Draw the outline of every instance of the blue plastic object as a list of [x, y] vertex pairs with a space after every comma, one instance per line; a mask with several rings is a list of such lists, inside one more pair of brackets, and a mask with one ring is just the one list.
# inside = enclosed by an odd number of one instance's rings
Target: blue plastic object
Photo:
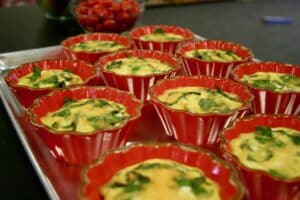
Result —
[[262, 19], [262, 21], [266, 24], [274, 25], [279, 24], [291, 24], [293, 22], [292, 18], [284, 16], [263, 16]]

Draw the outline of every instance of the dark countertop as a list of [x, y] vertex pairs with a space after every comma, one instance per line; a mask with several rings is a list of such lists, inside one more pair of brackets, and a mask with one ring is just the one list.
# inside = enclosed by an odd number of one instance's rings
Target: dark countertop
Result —
[[[240, 43], [252, 49], [257, 58], [296, 64], [300, 64], [300, 59], [299, 52], [300, 42], [299, 38], [300, 32], [300, 1], [294, 0], [265, 0], [247, 1], [246, 0], [239, 2], [230, 1], [228, 2], [199, 4], [193, 4], [181, 6], [172, 6], [152, 8], [147, 9], [139, 24], [172, 24], [190, 28], [196, 33], [210, 39], [221, 39]], [[19, 50], [55, 45], [68, 36], [76, 34], [81, 31], [75, 22], [60, 23], [44, 19], [39, 9], [34, 6], [27, 6], [5, 9], [0, 7], [0, 53]], [[1, 197], [4, 199], [47, 199], [47, 196], [39, 181], [33, 168], [18, 138], [2, 104], [0, 104], [0, 148], [1, 162], [0, 169], [1, 173], [0, 190]], [[266, 25], [261, 22], [260, 18], [265, 15], [288, 16], [293, 19], [293, 25]]]

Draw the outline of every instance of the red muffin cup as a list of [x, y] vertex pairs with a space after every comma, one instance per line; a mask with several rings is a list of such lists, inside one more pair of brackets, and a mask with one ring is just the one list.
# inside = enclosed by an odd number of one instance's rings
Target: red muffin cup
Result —
[[296, 77], [300, 77], [300, 66], [295, 66], [287, 64], [272, 62], [254, 62], [250, 63], [246, 63], [241, 65], [237, 67], [231, 72], [235, 80], [248, 86], [255, 97], [252, 103], [252, 108], [254, 113], [279, 114], [286, 114], [298, 116], [300, 113], [300, 92], [279, 92], [263, 89], [256, 88], [248, 84], [241, 81], [243, 75], [248, 75], [253, 74], [257, 72], [274, 72], [286, 74], [295, 75]]
[[[145, 101], [149, 99], [148, 90], [157, 80], [163, 79], [175, 76], [179, 72], [180, 66], [178, 60], [174, 57], [169, 54], [163, 53], [158, 51], [144, 50], [131, 50], [127, 51], [121, 51], [101, 57], [97, 63], [100, 75], [104, 81], [106, 85], [130, 92], [135, 95], [139, 99]], [[108, 63], [118, 59], [124, 58], [126, 57], [134, 57], [151, 58], [159, 60], [164, 62], [172, 66], [172, 69], [166, 72], [162, 73], [147, 75], [143, 76], [127, 75], [121, 75], [114, 72], [104, 70], [104, 66]]]
[[[100, 87], [82, 86], [72, 88], [54, 91], [35, 100], [28, 112], [30, 116], [31, 122], [37, 132], [41, 137], [49, 148], [51, 153], [56, 159], [65, 161], [66, 163], [73, 164], [87, 164], [97, 159], [100, 154], [107, 150], [125, 145], [131, 131], [141, 114], [142, 103], [130, 94], [110, 87]], [[118, 127], [109, 128], [87, 133], [77, 133], [73, 131], [63, 132], [58, 133], [43, 125], [40, 119], [48, 113], [55, 111], [62, 107], [66, 98], [69, 98], [78, 100], [86, 98], [101, 98], [121, 104], [125, 106], [130, 118], [127, 122]]]
[[103, 186], [107, 182], [108, 182], [115, 173], [125, 167], [150, 159], [169, 159], [189, 166], [198, 168], [203, 171], [206, 176], [216, 182], [220, 188], [220, 195], [222, 200], [240, 200], [243, 198], [244, 190], [243, 186], [239, 181], [237, 177], [237, 173], [231, 166], [208, 151], [204, 149], [195, 148], [190, 146], [174, 143], [160, 143], [156, 144], [152, 143], [135, 143], [131, 145], [114, 151], [108, 152], [100, 157], [100, 159], [95, 163], [83, 170], [83, 183], [81, 188], [80, 199], [95, 200], [103, 199], [99, 193], [99, 188]]
[[229, 144], [231, 140], [238, 137], [242, 133], [247, 133], [254, 132], [256, 126], [281, 127], [285, 127], [293, 129], [300, 131], [300, 118], [286, 115], [267, 115], [262, 114], [258, 115], [255, 115], [236, 120], [231, 127], [224, 130], [221, 134], [221, 138], [222, 142], [221, 147], [222, 152], [225, 158], [236, 166], [242, 173], [244, 181], [248, 190], [248, 199], [251, 200], [296, 200], [300, 199], [300, 178], [293, 179], [289, 180], [285, 180], [272, 176], [268, 173], [261, 170], [251, 169], [245, 166], [240, 162], [238, 158], [231, 153], [231, 149]]
[[[184, 41], [191, 40], [194, 38], [194, 34], [189, 29], [183, 28], [177, 26], [163, 25], [147, 25], [149, 26], [144, 26], [135, 28], [131, 31], [129, 32], [129, 36], [133, 39], [136, 47], [140, 49], [149, 50], [156, 50], [172, 54], [174, 54], [177, 47], [179, 43]], [[144, 41], [140, 39], [140, 37], [149, 34], [153, 33], [156, 29], [161, 29], [167, 33], [171, 33], [180, 35], [184, 38], [183, 39], [182, 41], [170, 41], [166, 42], [150, 41]]]
[[[220, 142], [219, 132], [222, 128], [227, 127], [230, 122], [237, 118], [245, 115], [249, 110], [253, 97], [246, 86], [224, 78], [216, 78], [204, 76], [180, 76], [173, 79], [163, 80], [154, 85], [149, 92], [151, 100], [160, 118], [166, 133], [170, 136], [173, 136], [177, 140], [181, 142], [199, 146], [211, 147], [216, 145]], [[179, 87], [201, 87], [214, 89], [219, 88], [224, 91], [238, 95], [243, 102], [242, 107], [232, 112], [226, 113], [218, 113], [196, 114], [184, 111], [181, 111], [170, 108], [159, 101], [158, 96], [164, 93], [164, 91]]]
[[87, 63], [80, 61], [66, 60], [63, 59], [59, 60], [42, 60], [30, 63], [23, 64], [16, 68], [12, 70], [6, 75], [5, 80], [9, 87], [10, 87], [23, 107], [28, 108], [36, 98], [47, 93], [51, 91], [56, 90], [56, 88], [32, 88], [24, 86], [17, 86], [19, 79], [32, 72], [33, 72], [34, 66], [36, 66], [43, 70], [49, 70], [58, 69], [62, 70], [66, 69], [70, 70], [75, 74], [81, 77], [83, 84], [90, 84], [93, 79], [95, 79], [96, 75], [95, 68]]
[[64, 53], [67, 58], [77, 60], [83, 60], [89, 62], [93, 64], [102, 56], [113, 52], [104, 51], [98, 52], [77, 51], [73, 51], [70, 47], [74, 44], [76, 43], [94, 40], [99, 41], [109, 41], [118, 43], [124, 46], [124, 49], [131, 49], [133, 46], [133, 41], [129, 38], [128, 37], [117, 34], [111, 33], [87, 33], [85, 34], [81, 34], [76, 36], [70, 37], [63, 41], [61, 44], [64, 50]]
[[[251, 50], [241, 45], [229, 42], [224, 41], [206, 40], [201, 41], [190, 41], [182, 43], [177, 47], [176, 54], [182, 62], [183, 68], [184, 73], [188, 75], [204, 75], [218, 77], [222, 77], [229, 78], [230, 73], [234, 67], [242, 63], [248, 62], [253, 59], [253, 55]], [[188, 51], [194, 50], [197, 49], [209, 49], [228, 50], [232, 51], [236, 54], [243, 59], [239, 61], [226, 62], [212, 61], [205, 61], [198, 58], [194, 58], [186, 57], [185, 54]]]

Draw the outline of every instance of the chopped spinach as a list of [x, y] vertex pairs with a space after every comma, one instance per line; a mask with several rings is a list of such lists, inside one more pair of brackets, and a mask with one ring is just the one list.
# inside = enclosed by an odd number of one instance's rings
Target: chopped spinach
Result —
[[111, 184], [110, 185], [111, 188], [123, 188], [124, 192], [130, 193], [132, 192], [136, 192], [142, 190], [142, 189], [144, 185], [149, 183], [150, 181], [150, 179], [148, 177], [141, 174], [135, 171], [131, 171], [126, 174], [126, 183], [115, 182]]
[[71, 110], [67, 109], [65, 109], [61, 111], [53, 114], [53, 118], [55, 116], [61, 117], [65, 117], [64, 118], [71, 115]]
[[63, 108], [64, 107], [66, 107], [71, 104], [77, 101], [69, 97], [66, 97], [64, 100]]
[[206, 111], [207, 111], [217, 106], [218, 104], [214, 101], [210, 99], [205, 99], [201, 98], [199, 101], [199, 103], [198, 103], [201, 108]]
[[239, 102], [239, 100], [237, 98], [233, 97], [232, 97], [224, 92], [218, 87], [216, 87], [216, 91], [214, 91], [218, 94], [220, 94], [226, 98], [231, 100], [234, 101]]
[[31, 79], [29, 80], [32, 82], [36, 81], [40, 76], [41, 78], [41, 71], [42, 71], [39, 67], [35, 66], [33, 68], [33, 75], [27, 78]]
[[139, 71], [140, 69], [140, 67], [136, 66], [135, 66], [130, 70], [133, 72]]
[[170, 168], [171, 166], [167, 164], [155, 163], [150, 163], [148, 164], [142, 164], [136, 167], [135, 170], [139, 170], [143, 169], [141, 170], [146, 170], [156, 168]]
[[186, 92], [184, 93], [173, 102], [172, 103], [168, 103], [169, 106], [170, 104], [170, 106], [175, 104], [179, 102], [179, 100], [182, 100], [180, 99], [185, 98], [190, 95], [199, 95], [200, 97], [201, 93], [202, 92]]
[[106, 68], [109, 70], [117, 69], [121, 67], [122, 63], [122, 61], [114, 61], [110, 63]]
[[54, 122], [51, 126], [52, 128], [57, 129], [59, 127], [59, 123], [58, 122]]
[[98, 107], [102, 108], [107, 106], [110, 105], [107, 101], [100, 99], [96, 101], [94, 106], [97, 107]]
[[104, 119], [103, 118], [102, 116], [91, 116], [93, 117], [89, 117], [86, 119], [90, 122], [97, 122]]
[[258, 152], [250, 153], [248, 154], [247, 159], [247, 160], [257, 162], [263, 162], [269, 160], [273, 157], [273, 154], [271, 150], [267, 149], [266, 150]]
[[287, 74], [283, 74], [285, 75], [282, 75], [279, 77], [282, 81], [287, 82], [289, 82], [295, 79], [296, 77], [293, 75]]
[[255, 130], [255, 138], [258, 142], [263, 144], [267, 142], [273, 141], [273, 137], [272, 130], [270, 127], [262, 126], [257, 126]]
[[254, 80], [253, 85], [254, 87], [262, 89], [275, 90], [277, 89], [275, 88], [277, 88], [275, 84], [270, 81], [269, 79], [265, 80], [264, 79], [262, 80]]
[[300, 136], [298, 135], [299, 136], [295, 135], [289, 135], [289, 136], [294, 144], [296, 145], [300, 145]]
[[156, 34], [164, 34], [166, 32], [162, 29], [160, 28], [156, 28], [158, 29], [155, 29], [153, 33]]
[[64, 69], [63, 71], [67, 73], [72, 73], [74, 72], [70, 69]]
[[202, 176], [190, 179], [182, 176], [175, 178], [175, 181], [179, 187], [190, 187], [192, 191], [195, 195], [202, 194], [208, 194], [208, 192], [203, 186], [203, 184], [207, 184], [208, 183], [205, 178], [205, 177]]

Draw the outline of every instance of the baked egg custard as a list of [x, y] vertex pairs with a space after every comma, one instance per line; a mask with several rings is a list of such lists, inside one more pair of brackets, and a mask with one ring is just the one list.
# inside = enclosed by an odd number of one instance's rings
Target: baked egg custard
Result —
[[300, 92], [300, 78], [295, 76], [296, 75], [289, 74], [285, 74], [274, 72], [256, 72], [256, 73], [249, 75], [244, 75], [241, 79], [241, 81], [250, 85], [256, 88], [262, 89], [266, 89], [278, 92]]
[[207, 61], [226, 62], [238, 61], [242, 60], [242, 58], [232, 51], [228, 50], [212, 49], [196, 49], [194, 50], [188, 51], [183, 54], [187, 57], [194, 58], [202, 59], [200, 60]]
[[179, 88], [169, 89], [165, 91], [157, 97], [159, 101], [164, 104], [168, 107], [176, 110], [185, 111], [197, 114], [214, 113], [226, 113], [231, 112], [242, 107], [243, 104], [240, 98], [236, 95], [231, 93], [225, 92], [220, 89], [212, 89], [200, 87], [177, 87]]
[[78, 52], [78, 51], [93, 52], [112, 52], [117, 51], [124, 48], [124, 46], [118, 43], [111, 41], [89, 40], [91, 41], [86, 41], [72, 44], [70, 47], [73, 51]]
[[172, 69], [172, 66], [164, 62], [157, 59], [150, 58], [134, 57], [125, 57], [127, 58], [123, 58], [115, 60], [106, 64], [104, 67], [105, 70], [113, 72], [117, 74], [124, 75], [129, 75], [142, 76], [154, 74], [163, 73], [168, 71]]
[[17, 83], [18, 86], [24, 86], [32, 88], [62, 88], [70, 85], [83, 83], [83, 81], [80, 76], [67, 69], [65, 70], [60, 70], [56, 69], [50, 70], [43, 70], [35, 66], [32, 72], [20, 78]]
[[300, 178], [300, 131], [295, 130], [283, 127], [272, 128], [265, 126], [257, 126], [254, 132], [248, 133], [244, 133], [240, 134], [237, 138], [232, 139], [229, 144], [231, 149], [231, 153], [236, 156], [243, 165], [251, 169], [260, 170], [266, 172], [275, 177], [282, 179], [289, 179]]
[[100, 190], [101, 195], [107, 200], [164, 200], [168, 199], [177, 200], [220, 200], [219, 187], [217, 183], [205, 176], [201, 170], [197, 168], [188, 166], [171, 160], [163, 159], [150, 159], [127, 167], [117, 172]]
[[50, 112], [41, 118], [41, 122], [52, 130], [58, 134], [61, 132], [72, 131], [84, 134], [84, 133], [96, 131], [104, 129], [112, 128], [120, 126], [128, 120], [129, 116], [124, 105], [110, 101], [100, 98], [94, 99], [83, 99], [79, 100], [67, 99], [62, 107], [54, 112]]
[[165, 42], [176, 41], [180, 41], [184, 40], [184, 37], [178, 34], [170, 33], [165, 32], [163, 29], [158, 28], [156, 29], [155, 29], [153, 33], [147, 34], [140, 37], [141, 40], [144, 41], [150, 41]]

